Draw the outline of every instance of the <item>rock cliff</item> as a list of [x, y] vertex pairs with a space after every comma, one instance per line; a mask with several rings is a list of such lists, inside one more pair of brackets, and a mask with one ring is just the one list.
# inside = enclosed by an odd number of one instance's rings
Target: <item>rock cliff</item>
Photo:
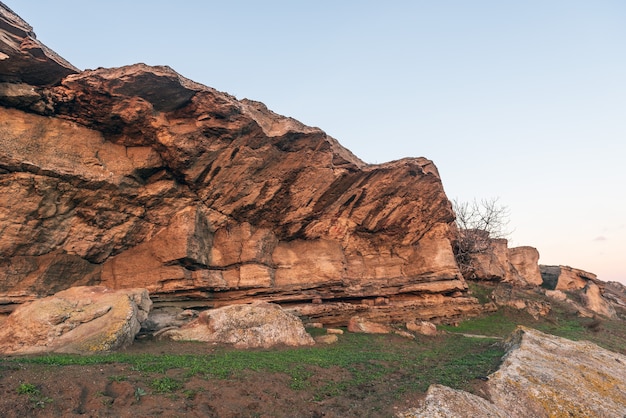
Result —
[[6, 308], [77, 285], [101, 285], [116, 289], [146, 287], [156, 305], [170, 304], [211, 307], [254, 301], [277, 302], [299, 315], [329, 324], [345, 324], [352, 315], [388, 321], [454, 317], [479, 312], [477, 301], [468, 296], [452, 252], [449, 233], [454, 216], [434, 164], [425, 158], [405, 159], [379, 165], [365, 164], [323, 131], [271, 112], [262, 103], [238, 99], [182, 77], [170, 68], [138, 64], [125, 67], [79, 71], [36, 40], [31, 28], [0, 2], [0, 260], [0, 302]]

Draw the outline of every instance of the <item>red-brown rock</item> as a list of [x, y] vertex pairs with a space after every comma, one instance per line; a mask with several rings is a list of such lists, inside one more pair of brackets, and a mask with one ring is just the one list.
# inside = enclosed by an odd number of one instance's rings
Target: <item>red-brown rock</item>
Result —
[[[476, 300], [468, 296], [452, 252], [449, 236], [454, 215], [433, 162], [423, 158], [405, 159], [379, 165], [367, 165], [321, 130], [273, 113], [259, 102], [241, 100], [185, 79], [170, 68], [139, 65], [77, 72], [73, 68], [51, 82], [38, 81], [36, 90], [22, 86], [34, 82], [15, 70], [0, 105], [0, 262], [0, 301], [8, 306], [77, 285], [100, 284], [113, 288], [145, 287], [161, 306], [175, 302], [197, 307], [213, 307], [256, 301], [277, 302], [300, 315], [332, 325], [344, 325], [358, 311], [370, 319], [405, 322], [416, 319], [450, 318], [479, 312]], [[0, 36], [1, 51], [11, 46]]]

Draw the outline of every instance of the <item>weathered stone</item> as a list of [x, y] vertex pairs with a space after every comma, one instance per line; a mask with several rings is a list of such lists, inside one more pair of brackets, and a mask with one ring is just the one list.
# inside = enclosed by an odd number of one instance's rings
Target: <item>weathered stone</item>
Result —
[[50, 352], [87, 353], [106, 352], [122, 348], [132, 343], [143, 322], [147, 319], [152, 303], [145, 289], [112, 290], [99, 286], [94, 287], [74, 287], [51, 296], [20, 306], [7, 318], [0, 329], [0, 352], [6, 355], [43, 353]]
[[503, 363], [497, 371], [489, 376], [486, 385], [490, 401], [462, 392], [439, 386], [431, 387], [422, 406], [402, 413], [401, 417], [461, 417], [474, 416], [509, 417], [513, 418], [567, 416], [594, 417], [623, 417], [626, 413], [626, 356], [606, 350], [594, 344], [584, 341], [576, 342], [542, 333], [528, 328], [519, 327], [506, 342], [508, 350]]
[[284, 311], [277, 304], [261, 303], [246, 305], [233, 305], [201, 312], [197, 319], [177, 329], [168, 330], [160, 334], [160, 338], [167, 338], [175, 340], [190, 340], [233, 345], [237, 348], [253, 348], [260, 347], [267, 348], [280, 345], [295, 346], [310, 345], [314, 343], [312, 337], [306, 332], [302, 323], [298, 318]]
[[567, 298], [567, 296], [563, 291], [559, 290], [545, 290], [545, 295], [551, 298], [552, 299], [559, 301], [565, 301]]
[[358, 317], [352, 317], [348, 323], [348, 327], [347, 328], [349, 332], [359, 333], [380, 334], [386, 334], [391, 333], [392, 329], [387, 325], [366, 320], [362, 318]]
[[587, 308], [598, 314], [611, 318], [616, 316], [615, 310], [609, 302], [602, 297], [601, 291], [597, 284], [590, 282], [583, 289], [582, 295], [583, 305]]
[[334, 334], [341, 335], [345, 332], [341, 329], [331, 328], [329, 328], [325, 331], [329, 334]]
[[511, 416], [485, 399], [467, 392], [453, 389], [440, 385], [431, 385], [428, 390], [425, 398], [421, 407], [407, 410], [396, 415], [399, 418], [455, 418], [478, 417], [501, 418], [510, 418]]
[[337, 342], [339, 337], [335, 334], [326, 334], [324, 335], [316, 336], [314, 339], [316, 343], [321, 344], [333, 344]]
[[626, 380], [626, 356], [606, 350], [594, 344], [583, 341], [577, 342], [539, 332], [531, 329], [520, 327], [508, 340], [509, 351], [500, 369], [489, 377], [489, 392], [494, 403], [514, 417], [547, 417], [556, 411], [565, 416], [623, 416], [626, 412], [626, 388], [622, 385]]
[[539, 253], [536, 248], [528, 246], [508, 248], [508, 260], [519, 277], [526, 284], [532, 286], [540, 286], [543, 282], [538, 262], [539, 258]]
[[599, 282], [595, 274], [567, 266], [551, 266], [541, 265], [540, 270], [546, 287], [553, 290], [577, 290], [582, 289], [586, 286], [588, 282]]
[[436, 325], [430, 322], [426, 321], [412, 321], [406, 323], [407, 330], [418, 333], [424, 335], [428, 335], [430, 336], [437, 335], [437, 329]]
[[543, 281], [538, 263], [539, 257], [538, 251], [533, 247], [528, 246], [508, 248], [508, 241], [504, 239], [494, 239], [489, 241], [489, 247], [484, 251], [470, 255], [470, 259], [471, 271], [468, 273], [471, 279], [511, 283], [517, 286], [523, 287], [536, 286], [541, 285]]

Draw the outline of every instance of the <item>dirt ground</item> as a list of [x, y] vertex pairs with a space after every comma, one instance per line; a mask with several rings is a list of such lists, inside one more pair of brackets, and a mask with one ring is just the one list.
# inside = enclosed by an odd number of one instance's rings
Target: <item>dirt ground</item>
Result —
[[[181, 370], [169, 370], [167, 376], [185, 384], [174, 391], [158, 392], [150, 383], [164, 375], [134, 371], [131, 365], [118, 363], [83, 366], [54, 366], [22, 363], [0, 358], [0, 417], [11, 417], [228, 417], [390, 417], [415, 405], [423, 394], [403, 394], [400, 398], [386, 399], [389, 390], [375, 385], [362, 387], [343, 395], [316, 400], [312, 389], [292, 389], [290, 377], [285, 374], [247, 371], [226, 379], [196, 377], [186, 378]], [[198, 353], [198, 344], [171, 343], [163, 344], [144, 342], [135, 344], [127, 350], [132, 353], [167, 354]], [[319, 368], [313, 378], [326, 382], [334, 378], [339, 379], [344, 370], [331, 368]], [[212, 349], [207, 345], [207, 354]]]

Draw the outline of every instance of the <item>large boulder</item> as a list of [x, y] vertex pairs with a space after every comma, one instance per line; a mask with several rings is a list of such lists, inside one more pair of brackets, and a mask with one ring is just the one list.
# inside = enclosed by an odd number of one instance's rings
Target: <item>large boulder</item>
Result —
[[203, 311], [198, 318], [179, 328], [167, 329], [159, 333], [160, 337], [176, 340], [199, 341], [220, 344], [228, 344], [238, 348], [267, 348], [284, 345], [289, 346], [301, 346], [314, 344], [313, 338], [307, 333], [301, 320], [295, 316], [283, 310], [279, 305], [261, 302], [252, 304], [240, 305], [233, 305], [215, 309]]
[[0, 353], [7, 355], [18, 355], [54, 352], [63, 353], [92, 353], [107, 352], [119, 349], [131, 344], [141, 327], [141, 323], [147, 319], [152, 303], [145, 289], [112, 290], [99, 286], [89, 287], [85, 286], [67, 289], [54, 295], [21, 305], [4, 321], [0, 330]]
[[[64, 66], [44, 81], [24, 72], [41, 64], [38, 58], [22, 53], [20, 69], [0, 64], [13, 79], [0, 79], [13, 85], [0, 87], [0, 217], [0, 303], [8, 307], [73, 286], [99, 284], [115, 289], [146, 287], [156, 304], [211, 308], [262, 300], [289, 305], [293, 312], [306, 312], [309, 319], [343, 326], [354, 313], [336, 315], [335, 307], [345, 307], [371, 319], [405, 321], [472, 315], [481, 311], [476, 299], [469, 297], [452, 252], [450, 233], [454, 215], [434, 163], [424, 158], [409, 158], [378, 165], [367, 165], [319, 128], [308, 127], [293, 119], [275, 114], [258, 101], [242, 100], [186, 79], [168, 67], [152, 67], [143, 64], [78, 72]], [[29, 28], [13, 31], [17, 17], [2, 7], [0, 30], [12, 32], [0, 38], [2, 52], [16, 43], [33, 38]], [[388, 300], [384, 306], [373, 302], [381, 298]]]
[[423, 404], [400, 415], [404, 417], [457, 417], [478, 416], [509, 417], [513, 418], [566, 416], [587, 417], [611, 417], [620, 418], [626, 415], [626, 356], [606, 350], [592, 343], [583, 341], [576, 342], [523, 327], [519, 327], [506, 342], [508, 351], [500, 368], [488, 377], [486, 388], [490, 401], [462, 392], [438, 386], [431, 387]]

